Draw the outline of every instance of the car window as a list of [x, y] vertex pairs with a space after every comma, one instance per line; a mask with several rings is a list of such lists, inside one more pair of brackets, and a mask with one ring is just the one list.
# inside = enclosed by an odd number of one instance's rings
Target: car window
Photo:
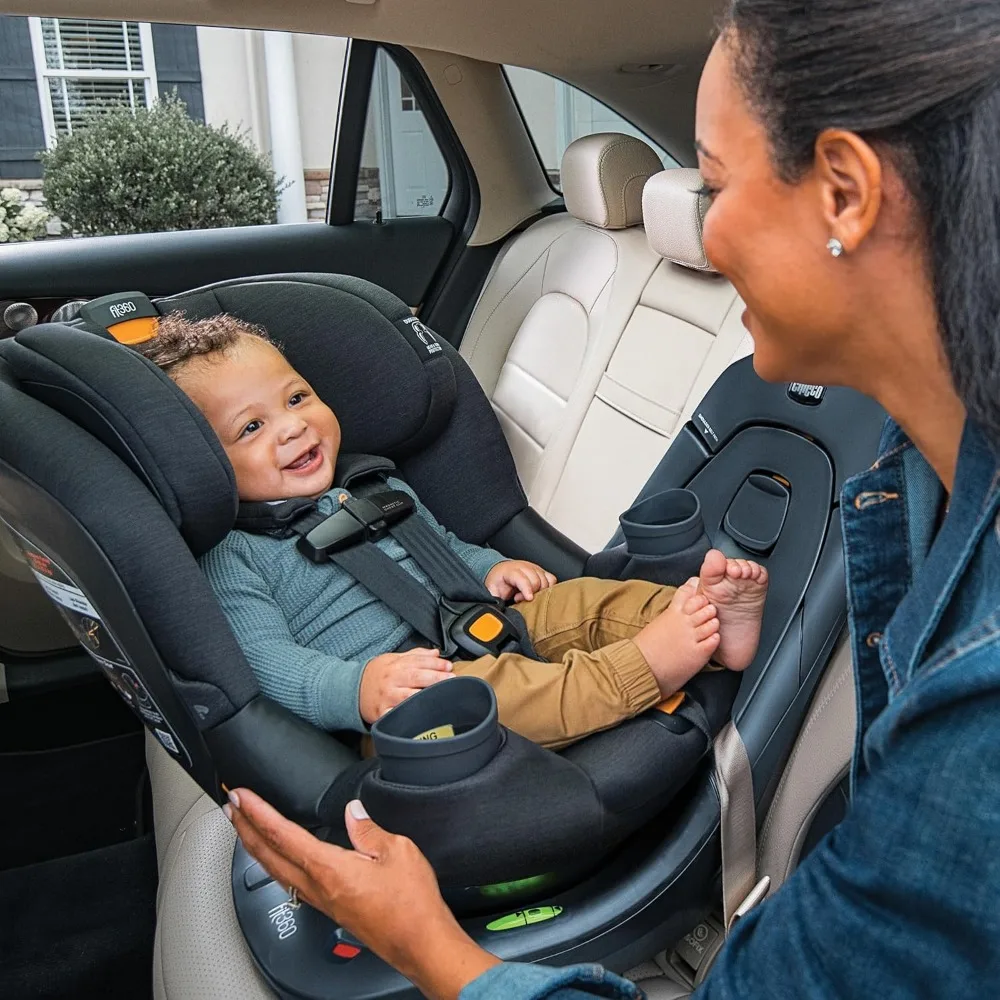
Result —
[[538, 71], [509, 65], [504, 67], [509, 82], [550, 183], [558, 191], [560, 187], [559, 173], [562, 156], [567, 146], [577, 138], [600, 132], [620, 132], [637, 137], [654, 148], [666, 168], [677, 167], [678, 163], [648, 136], [606, 105], [570, 84]]
[[449, 180], [447, 164], [411, 86], [390, 55], [380, 48], [376, 57], [370, 94], [355, 204], [355, 219], [391, 218], [440, 214], [448, 192]]
[[78, 235], [114, 234], [326, 219], [333, 144], [347, 45], [345, 38], [201, 26], [70, 18], [0, 16], [0, 243]]

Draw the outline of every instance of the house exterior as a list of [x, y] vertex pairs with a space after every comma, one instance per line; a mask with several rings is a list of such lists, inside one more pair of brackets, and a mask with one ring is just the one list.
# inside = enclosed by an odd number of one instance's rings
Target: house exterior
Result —
[[[19, 187], [31, 201], [42, 201], [40, 152], [77, 126], [94, 103], [115, 99], [143, 106], [174, 92], [195, 119], [242, 130], [286, 182], [279, 208], [279, 223], [325, 219], [334, 134], [348, 39], [242, 29], [69, 18], [0, 16], [0, 187]], [[448, 186], [445, 165], [413, 93], [391, 59], [382, 51], [376, 63], [356, 204], [356, 217], [437, 214]], [[510, 68], [509, 77], [547, 172], [557, 181], [562, 150], [577, 136], [608, 129], [640, 133], [598, 102], [566, 84], [533, 71]]]

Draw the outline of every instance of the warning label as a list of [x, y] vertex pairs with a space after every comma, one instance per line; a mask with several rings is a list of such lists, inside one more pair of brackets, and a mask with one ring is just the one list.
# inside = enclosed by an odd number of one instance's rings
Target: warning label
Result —
[[164, 716], [99, 613], [80, 588], [56, 562], [4, 521], [14, 535], [39, 583], [53, 602], [79, 642], [101, 668], [107, 678], [129, 707], [150, 727], [161, 744], [173, 755], [191, 763], [191, 758]]
[[96, 616], [96, 612], [81, 591], [74, 586], [58, 582], [33, 570], [35, 577], [52, 600], [63, 607], [82, 613]]

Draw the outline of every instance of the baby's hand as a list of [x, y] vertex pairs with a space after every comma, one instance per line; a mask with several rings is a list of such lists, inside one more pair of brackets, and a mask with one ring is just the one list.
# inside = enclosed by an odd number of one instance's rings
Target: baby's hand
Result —
[[416, 648], [402, 653], [390, 653], [379, 655], [368, 662], [363, 670], [359, 693], [359, 710], [364, 721], [370, 725], [388, 711], [419, 690], [452, 676], [452, 663], [441, 657], [437, 649]]
[[520, 560], [508, 560], [496, 564], [486, 576], [485, 584], [491, 595], [505, 601], [513, 599], [517, 602], [524, 600], [530, 601], [538, 591], [555, 585], [557, 581], [555, 576], [534, 563]]

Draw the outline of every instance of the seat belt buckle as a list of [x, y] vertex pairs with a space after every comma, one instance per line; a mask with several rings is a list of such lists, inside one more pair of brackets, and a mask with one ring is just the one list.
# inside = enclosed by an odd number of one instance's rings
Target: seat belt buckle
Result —
[[349, 497], [343, 501], [341, 509], [346, 511], [364, 527], [366, 540], [374, 542], [379, 540], [386, 535], [390, 526], [409, 516], [414, 510], [414, 499], [406, 492], [399, 490], [389, 490], [363, 498]]
[[452, 649], [442, 651], [442, 655], [453, 656], [458, 652], [471, 659], [487, 656], [498, 656], [505, 652], [515, 651], [519, 647], [520, 635], [500, 606], [481, 602], [453, 602], [442, 598], [439, 603], [443, 637], [452, 644]]
[[390, 525], [410, 515], [414, 509], [413, 497], [403, 491], [391, 490], [362, 499], [347, 497], [340, 508], [299, 539], [298, 549], [314, 562], [321, 563], [328, 561], [330, 554], [367, 541], [377, 541], [386, 535]]
[[366, 535], [366, 527], [352, 516], [348, 510], [341, 508], [322, 521], [306, 534], [299, 537], [296, 547], [314, 563], [324, 563], [328, 561], [331, 554], [364, 542]]

